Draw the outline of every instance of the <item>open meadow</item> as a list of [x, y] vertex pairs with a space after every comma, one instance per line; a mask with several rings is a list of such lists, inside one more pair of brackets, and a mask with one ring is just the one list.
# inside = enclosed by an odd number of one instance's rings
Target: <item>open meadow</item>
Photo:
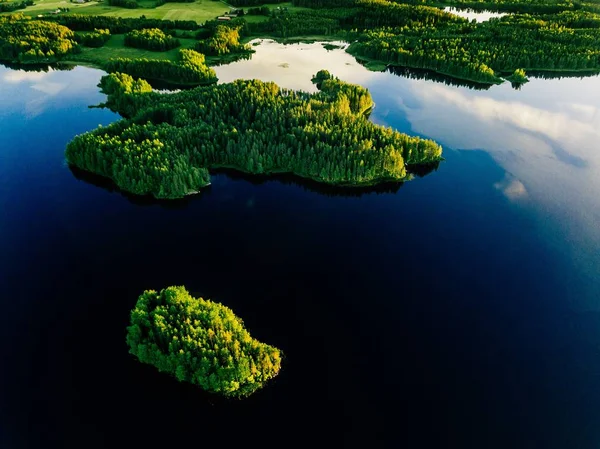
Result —
[[154, 8], [156, 2], [152, 0], [143, 0], [139, 1], [140, 8], [130, 9], [112, 6], [104, 1], [93, 1], [81, 4], [73, 3], [66, 0], [37, 0], [34, 5], [18, 11], [26, 15], [33, 16], [51, 14], [58, 9], [69, 8], [69, 13], [92, 15], [115, 16], [127, 18], [144, 16], [148, 18], [175, 20], [191, 20], [201, 23], [215, 18], [230, 10], [231, 6], [223, 1], [211, 0], [199, 0], [189, 3], [167, 3]]

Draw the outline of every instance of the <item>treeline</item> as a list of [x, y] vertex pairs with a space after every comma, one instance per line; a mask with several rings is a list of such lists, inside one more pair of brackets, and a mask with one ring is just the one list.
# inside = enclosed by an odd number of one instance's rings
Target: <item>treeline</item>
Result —
[[124, 45], [132, 47], [145, 49], [153, 51], [166, 51], [180, 46], [180, 41], [157, 28], [149, 28], [151, 29], [134, 30], [126, 34], [124, 40]]
[[318, 9], [325, 8], [345, 8], [355, 6], [357, 0], [293, 0], [292, 2], [294, 6], [312, 8]]
[[110, 73], [116, 72], [120, 72], [128, 74], [136, 78], [142, 78], [150, 80], [163, 81], [179, 85], [197, 85], [213, 83], [217, 81], [216, 73], [206, 65], [204, 55], [190, 49], [180, 49], [177, 61], [165, 60], [118, 58], [109, 60], [103, 68]]
[[446, 85], [456, 87], [466, 87], [473, 90], [489, 90], [492, 84], [479, 83], [472, 81], [459, 79], [451, 76], [443, 75], [435, 71], [427, 69], [420, 69], [401, 66], [388, 66], [386, 71], [395, 75], [405, 78], [421, 80], [427, 80], [445, 84]]
[[540, 16], [519, 15], [503, 17], [478, 24], [472, 23], [453, 24], [443, 27], [409, 27], [366, 31], [358, 34], [356, 43], [352, 44], [348, 51], [355, 55], [378, 60], [389, 64], [429, 69], [461, 78], [487, 83], [501, 82], [500, 74], [508, 74], [519, 68], [530, 70], [594, 70], [600, 68], [600, 30], [597, 26], [598, 17], [589, 13], [579, 12], [567, 12], [556, 15]]
[[58, 24], [44, 21], [30, 20], [21, 14], [5, 16], [0, 16], [0, 60], [15, 63], [45, 63], [54, 62], [69, 54], [76, 52], [78, 48], [74, 34], [70, 29]]
[[347, 51], [363, 59], [379, 61], [388, 65], [430, 70], [457, 78], [487, 84], [501, 83], [503, 75], [509, 75], [517, 69], [534, 70], [600, 70], [600, 15], [582, 11], [568, 11], [551, 14], [536, 15], [518, 14], [477, 24], [430, 6], [402, 4], [386, 0], [295, 0], [295, 5], [314, 8], [310, 10], [289, 13], [281, 12], [272, 14], [269, 20], [250, 25], [253, 32], [268, 33], [282, 37], [316, 34], [340, 34], [353, 43]]
[[88, 47], [97, 48], [101, 47], [110, 39], [111, 35], [110, 31], [107, 29], [97, 29], [92, 32], [75, 33], [75, 37], [76, 41], [81, 44]]
[[138, 6], [137, 0], [108, 0], [108, 4], [112, 6], [125, 8], [128, 9], [134, 9], [138, 8], [139, 4]]
[[153, 7], [156, 8], [166, 4], [167, 3], [180, 3], [178, 2], [185, 3], [192, 3], [196, 0], [158, 0], [154, 3]]
[[281, 367], [282, 355], [279, 349], [254, 339], [245, 328], [242, 320], [229, 308], [213, 301], [192, 297], [184, 287], [169, 287], [158, 292], [151, 290], [146, 291], [138, 298], [135, 308], [131, 311], [126, 340], [132, 354], [142, 362], [155, 366], [159, 371], [169, 373], [180, 381], [194, 384], [209, 392], [221, 394], [231, 397], [244, 397], [252, 394], [277, 375]]
[[[398, 3], [421, 6], [432, 6], [439, 7], [441, 3], [445, 6], [452, 6], [462, 9], [469, 9], [479, 11], [489, 11], [519, 13], [528, 13], [537, 14], [556, 13], [571, 10], [579, 10], [600, 3], [596, 0], [585, 1], [559, 0], [445, 0], [441, 2], [437, 0], [402, 0], [395, 3]], [[350, 7], [354, 6], [361, 0], [293, 0], [293, 5], [297, 6], [313, 8], [327, 8]]]
[[196, 44], [195, 49], [204, 54], [212, 56], [219, 56], [232, 53], [246, 52], [251, 50], [249, 46], [240, 43], [240, 29], [239, 27], [223, 25], [218, 25], [213, 29], [211, 37], [200, 41]]
[[313, 77], [312, 81], [325, 96], [334, 99], [340, 99], [340, 103], [344, 103], [347, 99], [349, 109], [352, 114], [364, 114], [373, 107], [373, 100], [368, 90], [359, 85], [346, 83], [333, 76], [328, 70], [321, 70]]
[[442, 148], [431, 141], [409, 136], [371, 123], [365, 112], [373, 103], [366, 89], [340, 81], [322, 72], [317, 78], [322, 90], [315, 94], [285, 90], [272, 83], [243, 80], [170, 94], [149, 93], [127, 94], [116, 92], [116, 86], [125, 78], [127, 87], [133, 84], [130, 78], [114, 75], [109, 100], [111, 106], [124, 108], [123, 113], [131, 118], [76, 137], [67, 147], [66, 155], [68, 162], [80, 168], [112, 179], [121, 189], [138, 194], [149, 194], [159, 198], [177, 198], [196, 191], [206, 184], [205, 169], [226, 167], [254, 174], [288, 173], [329, 184], [348, 186], [362, 186], [408, 179], [406, 164], [421, 164], [440, 161]]
[[139, 30], [147, 28], [157, 28], [163, 30], [199, 30], [199, 25], [194, 21], [170, 20], [165, 20], [142, 18], [126, 18], [107, 16], [97, 16], [74, 14], [62, 15], [50, 16], [45, 19], [57, 22], [69, 28], [74, 31], [92, 31], [95, 29], [107, 29], [113, 34], [121, 34], [129, 32], [133, 30]]
[[29, 6], [34, 6], [34, 0], [25, 0], [20, 2], [12, 2], [4, 1], [0, 2], [0, 13], [9, 12], [13, 12], [18, 10], [27, 8]]
[[232, 0], [228, 2], [234, 6], [238, 7], [251, 6], [255, 6], [267, 4], [273, 4], [284, 3], [288, 0], [236, 0]]
[[345, 28], [358, 29], [367, 29], [387, 27], [407, 27], [423, 26], [441, 28], [448, 24], [459, 23], [463, 23], [467, 20], [437, 8], [425, 6], [418, 6], [402, 4], [386, 0], [356, 0], [353, 8], [347, 10], [346, 17], [341, 17], [341, 23]]
[[270, 7], [262, 5], [264, 6], [254, 7], [249, 8], [246, 12], [247, 15], [260, 15], [269, 16], [271, 13]]
[[[489, 11], [515, 13], [545, 14], [552, 13], [556, 13], [569, 10], [576, 10], [581, 9], [582, 5], [580, 1], [564, 0], [444, 0], [444, 5], [457, 7], [463, 9], [470, 9], [478, 11]], [[403, 0], [404, 3], [427, 4], [437, 5], [440, 3], [435, 0]]]
[[[329, 35], [337, 33], [341, 28], [340, 21], [336, 18], [327, 17], [321, 13], [324, 11], [301, 11], [294, 13], [273, 14], [268, 20], [261, 22], [249, 24], [250, 29], [253, 33], [262, 34], [269, 34], [279, 37], [284, 37], [310, 35]], [[330, 10], [336, 17], [339, 13], [335, 10]]]
[[229, 27], [233, 29], [238, 29], [240, 37], [247, 36], [250, 34], [249, 24], [245, 19], [240, 17], [236, 17], [229, 21], [224, 22], [217, 20], [210, 20], [206, 21], [198, 31], [197, 36], [198, 39], [202, 39], [209, 38], [215, 34], [217, 28], [224, 26]]
[[466, 20], [443, 11], [437, 8], [399, 4], [384, 0], [354, 0], [346, 2], [336, 2], [341, 6], [333, 9], [320, 0], [303, 0], [302, 6], [316, 8], [312, 10], [304, 10], [290, 13], [286, 12], [273, 12], [269, 20], [250, 24], [251, 30], [256, 33], [269, 33], [282, 37], [316, 34], [332, 35], [342, 30], [358, 30], [387, 27], [420, 26], [440, 26], [451, 23], [465, 23]]
[[103, 106], [120, 113], [122, 117], [133, 117], [136, 113], [136, 108], [138, 103], [137, 94], [149, 93], [153, 91], [152, 87], [145, 79], [135, 79], [129, 75], [122, 73], [114, 73], [108, 76], [103, 76], [99, 85], [103, 93], [107, 95], [107, 101]]

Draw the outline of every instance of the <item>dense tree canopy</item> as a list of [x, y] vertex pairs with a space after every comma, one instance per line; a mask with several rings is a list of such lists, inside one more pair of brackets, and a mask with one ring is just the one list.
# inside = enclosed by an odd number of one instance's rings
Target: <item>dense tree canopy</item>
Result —
[[245, 328], [242, 320], [235, 315], [231, 309], [213, 301], [192, 297], [184, 287], [169, 287], [158, 292], [150, 290], [141, 295], [131, 313], [131, 323], [127, 330], [127, 342], [131, 353], [144, 363], [153, 365], [160, 371], [170, 373], [180, 381], [195, 384], [207, 391], [231, 397], [244, 397], [253, 393], [278, 374], [281, 367], [282, 354], [279, 349], [254, 339]]
[[[580, 10], [569, 10], [557, 13], [532, 15], [518, 14], [480, 23], [475, 23], [433, 7], [406, 4], [385, 0], [295, 0], [296, 5], [313, 8], [296, 12], [276, 12], [267, 21], [251, 24], [251, 29], [258, 33], [268, 33], [283, 37], [300, 35], [345, 33], [345, 38], [353, 43], [347, 51], [358, 57], [383, 62], [390, 65], [426, 69], [472, 81], [491, 84], [503, 82], [501, 77], [519, 68], [530, 70], [600, 70], [600, 15]], [[531, 0], [531, 4], [542, 4]]]
[[96, 29], [91, 32], [87, 32], [77, 33], [75, 36], [76, 41], [81, 44], [88, 47], [92, 47], [96, 48], [101, 47], [110, 39], [111, 35], [110, 31], [107, 29]]
[[[101, 35], [95, 30], [109, 30], [111, 34], [128, 33], [125, 44], [160, 51], [173, 48], [178, 40], [166, 34], [187, 33], [185, 37], [201, 39], [193, 48], [209, 56], [226, 57], [229, 53], [247, 53], [248, 47], [240, 43], [240, 39], [252, 33], [280, 37], [335, 34], [353, 43], [347, 50], [360, 59], [386, 65], [429, 70], [460, 79], [489, 85], [499, 83], [519, 68], [535, 74], [540, 71], [600, 71], [600, 13], [600, 0], [472, 0], [479, 5], [492, 3], [500, 8], [515, 8], [519, 13], [481, 23], [467, 20], [426, 3], [437, 4], [437, 0], [294, 0], [294, 4], [304, 9], [273, 8], [267, 20], [246, 22], [243, 18], [236, 18], [226, 23], [214, 20], [206, 22], [201, 28], [194, 21], [181, 21], [68, 14], [49, 16], [47, 20], [56, 21], [78, 32], [87, 31], [92, 33], [79, 40], [87, 46], [100, 46], [107, 35]], [[42, 40], [38, 40], [30, 25], [13, 25], [19, 20], [13, 20], [12, 29], [4, 25], [7, 44], [0, 51], [0, 57], [15, 62], [52, 62], [75, 50], [76, 46], [69, 47], [69, 37], [38, 31]], [[159, 70], [156, 62], [139, 63], [130, 60], [107, 66], [110, 71], [118, 70], [142, 76], [143, 72], [130, 68], [151, 65], [152, 77], [158, 71], [169, 72], [160, 79], [174, 80], [172, 76], [179, 76], [174, 64], [164, 63]], [[190, 73], [182, 77], [182, 84], [199, 83]], [[448, 0], [461, 6], [463, 0]]]
[[0, 60], [15, 63], [41, 63], [54, 62], [67, 55], [77, 51], [77, 46], [74, 33], [66, 27], [50, 22], [29, 20], [21, 14], [6, 16], [0, 16]]
[[34, 4], [34, 0], [25, 0], [21, 1], [15, 1], [11, 2], [7, 1], [0, 1], [0, 12], [11, 12], [26, 8]]
[[231, 53], [245, 52], [250, 51], [250, 47], [240, 43], [240, 27], [223, 25], [217, 25], [211, 32], [211, 36], [206, 39], [200, 41], [196, 46], [196, 50], [206, 55], [213, 56], [219, 56]]
[[111, 33], [116, 34], [129, 32], [133, 30], [139, 30], [147, 28], [158, 28], [164, 30], [171, 30], [175, 29], [182, 30], [196, 30], [200, 27], [195, 21], [183, 20], [169, 20], [151, 19], [143, 17], [137, 18], [126, 18], [102, 15], [98, 16], [75, 14], [60, 14], [60, 15], [44, 17], [44, 20], [48, 20], [55, 21], [69, 28], [74, 31], [92, 31], [97, 28], [100, 29], [108, 29]]
[[500, 74], [509, 74], [519, 68], [530, 70], [600, 70], [600, 16], [582, 12], [566, 12], [557, 15], [539, 16], [520, 15], [503, 17], [478, 24], [465, 22], [433, 27], [415, 25], [396, 28], [368, 30], [357, 35], [358, 41], [350, 47], [349, 52], [355, 55], [380, 60], [389, 64], [429, 69], [471, 80], [490, 83], [501, 82]]
[[163, 81], [181, 85], [200, 85], [213, 83], [217, 81], [216, 73], [206, 65], [204, 55], [189, 49], [180, 49], [178, 53], [179, 57], [177, 61], [166, 60], [162, 59], [150, 59], [140, 58], [136, 59], [124, 58], [110, 59], [104, 68], [109, 72], [123, 72], [137, 78], [143, 78], [151, 80]]
[[[585, 9], [590, 10], [597, 10], [600, 3], [598, 0], [590, 0], [586, 1], [572, 0], [444, 0], [443, 4], [465, 9], [495, 11], [517, 13], [555, 13], [564, 11]], [[436, 0], [404, 0], [404, 3], [427, 4], [438, 5], [440, 2]]]
[[139, 6], [136, 0], [108, 0], [109, 5], [119, 7], [121, 7], [129, 9], [135, 9]]
[[155, 51], [166, 51], [180, 46], [180, 41], [157, 28], [149, 28], [151, 29], [133, 30], [125, 35], [124, 43], [127, 46]]
[[368, 120], [366, 112], [372, 105], [370, 94], [362, 87], [345, 83], [322, 71], [316, 78], [322, 90], [315, 94], [280, 89], [277, 85], [256, 80], [243, 80], [170, 94], [150, 93], [130, 93], [141, 85], [125, 75], [111, 75], [112, 79], [102, 82], [110, 84], [108, 105], [130, 118], [76, 137], [67, 147], [66, 155], [68, 162], [80, 168], [112, 179], [120, 188], [136, 194], [149, 194], [159, 198], [177, 198], [196, 191], [209, 182], [208, 168], [226, 167], [257, 174], [288, 173], [330, 184], [346, 186], [362, 186], [409, 179], [405, 165], [430, 163], [441, 160], [441, 147], [431, 141], [409, 136], [377, 125]]

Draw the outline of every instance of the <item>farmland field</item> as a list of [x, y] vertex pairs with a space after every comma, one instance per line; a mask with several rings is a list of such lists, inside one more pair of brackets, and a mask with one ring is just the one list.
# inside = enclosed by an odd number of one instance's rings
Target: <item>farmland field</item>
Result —
[[144, 0], [139, 2], [140, 7], [135, 9], [129, 9], [111, 6], [106, 2], [98, 2], [94, 1], [83, 4], [72, 3], [66, 0], [39, 0], [32, 6], [20, 11], [26, 15], [35, 16], [48, 14], [61, 8], [69, 8], [69, 13], [126, 17], [139, 17], [143, 15], [149, 18], [176, 20], [193, 20], [200, 23], [214, 18], [230, 10], [231, 6], [222, 1], [208, 0], [197, 0], [191, 3], [167, 3], [158, 7], [153, 7], [156, 2]]

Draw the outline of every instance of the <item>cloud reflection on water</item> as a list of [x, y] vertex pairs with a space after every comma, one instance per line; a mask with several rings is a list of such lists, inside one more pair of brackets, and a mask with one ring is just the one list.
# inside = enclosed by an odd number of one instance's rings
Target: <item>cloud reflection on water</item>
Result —
[[[256, 78], [265, 81], [272, 81], [285, 88], [316, 92], [316, 88], [311, 81], [312, 76], [322, 69], [327, 69], [342, 79], [357, 83], [368, 80], [373, 74], [365, 69], [350, 55], [340, 49], [328, 50], [320, 43], [279, 44], [269, 39], [257, 39], [260, 45], [253, 47], [256, 51], [250, 60], [243, 60], [226, 65], [215, 67], [220, 83], [227, 83], [239, 78], [250, 79]], [[333, 42], [332, 44], [346, 47], [343, 42]]]
[[73, 70], [65, 71], [48, 68], [39, 71], [27, 70], [5, 70], [0, 67], [0, 98], [8, 111], [10, 107], [22, 106], [21, 111], [25, 116], [31, 118], [39, 115], [54, 103], [59, 96], [70, 99], [78, 96], [84, 91], [89, 90], [89, 77], [93, 71], [93, 78], [97, 77], [98, 70], [83, 67], [79, 67]]
[[538, 218], [544, 222], [551, 217], [560, 233], [549, 234], [548, 239], [566, 239], [578, 243], [572, 246], [574, 251], [588, 253], [574, 255], [591, 276], [600, 268], [600, 98], [600, 77], [577, 79], [532, 80], [520, 91], [512, 90], [508, 84], [495, 87], [487, 91], [477, 91], [418, 80], [401, 79], [383, 84], [379, 81], [373, 85], [372, 90], [386, 100], [385, 109], [401, 108], [413, 132], [432, 138], [447, 147], [459, 150], [484, 150], [515, 179], [510, 182], [504, 181], [495, 185], [511, 200], [522, 199], [524, 193], [533, 200], [532, 206], [538, 210]]
[[[424, 80], [404, 78], [387, 73], [370, 73], [342, 50], [326, 51], [321, 44], [284, 45], [265, 40], [256, 49], [252, 59], [217, 68], [219, 79], [224, 83], [240, 77], [275, 81], [283, 87], [315, 91], [310, 79], [316, 71], [325, 68], [342, 79], [367, 86], [371, 91], [377, 106], [373, 115], [373, 121], [435, 139], [450, 150], [485, 150], [509, 175], [495, 186], [511, 200], [528, 198], [533, 206], [539, 208], [542, 221], [552, 215], [565, 234], [581, 242], [593, 241], [592, 248], [600, 249], [600, 150], [600, 77], [549, 79], [533, 79], [520, 90], [515, 90], [507, 83], [482, 91]], [[288, 68], [279, 67], [286, 62]]]

